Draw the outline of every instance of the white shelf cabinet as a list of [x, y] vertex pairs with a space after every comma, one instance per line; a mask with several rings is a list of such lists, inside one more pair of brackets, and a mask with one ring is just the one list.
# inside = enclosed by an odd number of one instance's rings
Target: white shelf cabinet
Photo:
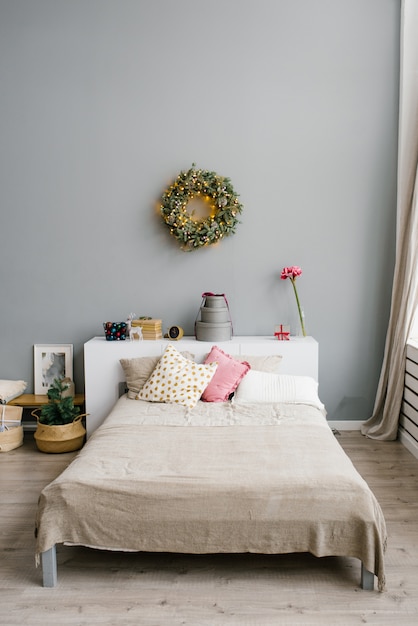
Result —
[[95, 337], [84, 344], [85, 390], [87, 437], [91, 434], [104, 420], [119, 396], [119, 383], [124, 381], [123, 371], [119, 361], [122, 358], [130, 358], [162, 355], [169, 342], [180, 351], [188, 351], [195, 355], [196, 361], [201, 361], [215, 344], [227, 353], [233, 355], [282, 355], [281, 373], [287, 374], [311, 376], [318, 381], [318, 342], [311, 337], [293, 337], [288, 341], [279, 341], [273, 336], [241, 336], [225, 342], [206, 342], [198, 341], [193, 337], [184, 337], [179, 341], [171, 341], [167, 339], [152, 341], [106, 341], [104, 337]]

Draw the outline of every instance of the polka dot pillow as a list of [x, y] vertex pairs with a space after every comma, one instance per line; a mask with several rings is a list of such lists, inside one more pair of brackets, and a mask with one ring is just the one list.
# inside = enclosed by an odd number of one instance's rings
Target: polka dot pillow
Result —
[[163, 355], [150, 376], [138, 394], [139, 399], [151, 402], [176, 403], [191, 408], [195, 406], [214, 375], [218, 365], [214, 363], [201, 365], [184, 357], [172, 346], [168, 345]]

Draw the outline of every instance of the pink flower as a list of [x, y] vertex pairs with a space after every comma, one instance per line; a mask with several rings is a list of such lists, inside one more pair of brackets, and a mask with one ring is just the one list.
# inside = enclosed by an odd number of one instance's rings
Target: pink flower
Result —
[[297, 305], [298, 309], [302, 332], [303, 336], [306, 336], [306, 333], [304, 324], [304, 320], [296, 286], [296, 278], [302, 275], [302, 269], [298, 266], [291, 266], [289, 267], [284, 267], [281, 273], [281, 279], [285, 281], [288, 277], [292, 284], [294, 291]]
[[295, 279], [302, 274], [302, 269], [298, 266], [292, 266], [288, 267], [284, 267], [281, 274], [281, 279], [285, 280], [285, 279], [289, 278], [291, 279]]

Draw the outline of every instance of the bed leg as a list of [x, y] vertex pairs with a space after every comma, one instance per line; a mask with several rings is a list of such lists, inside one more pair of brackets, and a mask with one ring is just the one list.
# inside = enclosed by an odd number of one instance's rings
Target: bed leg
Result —
[[361, 586], [363, 590], [372, 591], [374, 590], [374, 574], [368, 570], [366, 568], [362, 562], [361, 565]]
[[56, 548], [55, 544], [53, 547], [46, 551], [41, 554], [41, 558], [43, 579], [43, 587], [55, 587], [57, 583], [57, 569]]

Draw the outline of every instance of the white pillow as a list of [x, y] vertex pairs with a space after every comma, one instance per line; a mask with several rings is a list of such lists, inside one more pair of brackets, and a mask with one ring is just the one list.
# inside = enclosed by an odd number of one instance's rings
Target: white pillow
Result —
[[202, 365], [189, 360], [181, 355], [170, 343], [151, 375], [137, 395], [138, 399], [151, 402], [174, 403], [193, 408], [212, 379], [217, 368], [217, 363]]
[[318, 384], [313, 378], [306, 376], [301, 376], [283, 375], [250, 370], [240, 383], [235, 392], [234, 401], [245, 403], [297, 403], [313, 405], [322, 410], [324, 407], [318, 396]]

